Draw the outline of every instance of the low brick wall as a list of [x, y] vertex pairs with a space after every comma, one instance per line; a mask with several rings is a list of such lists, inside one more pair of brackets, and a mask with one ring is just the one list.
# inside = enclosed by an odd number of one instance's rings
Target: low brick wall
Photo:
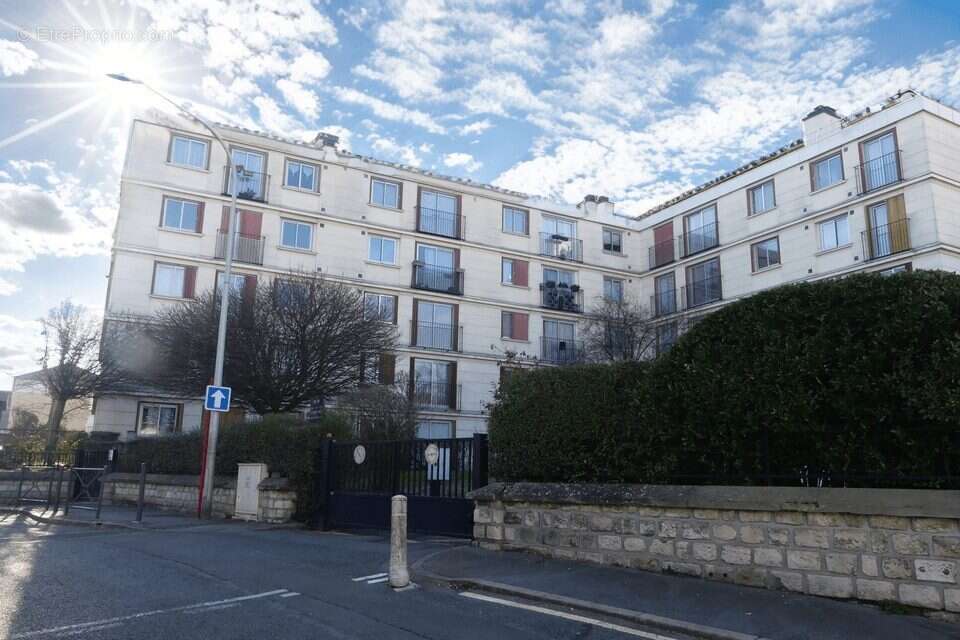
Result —
[[[24, 476], [21, 470], [0, 470], [0, 504], [7, 505], [17, 504], [18, 493], [22, 493], [23, 497], [46, 500], [48, 493], [55, 499], [57, 490], [57, 471], [45, 469], [40, 470], [28, 470]], [[60, 477], [60, 492], [61, 500], [65, 502], [69, 489], [69, 473], [63, 473]]]
[[[199, 476], [147, 474], [145, 489], [145, 504], [154, 508], [190, 513], [196, 513], [199, 491]], [[260, 494], [258, 520], [273, 523], [281, 523], [290, 521], [295, 511], [296, 495], [285, 478], [269, 478], [262, 481], [258, 487]], [[136, 504], [139, 496], [139, 474], [115, 473], [107, 476], [104, 481], [106, 489], [105, 500], [114, 504]], [[217, 477], [213, 497], [214, 515], [220, 517], [233, 517], [236, 499], [236, 478]]]
[[745, 487], [705, 487], [617, 485], [497, 484], [475, 491], [474, 536], [484, 548], [523, 549], [555, 557], [655, 571], [661, 571], [829, 597], [894, 602], [925, 609], [960, 612], [960, 586], [957, 573], [960, 562], [960, 491]]

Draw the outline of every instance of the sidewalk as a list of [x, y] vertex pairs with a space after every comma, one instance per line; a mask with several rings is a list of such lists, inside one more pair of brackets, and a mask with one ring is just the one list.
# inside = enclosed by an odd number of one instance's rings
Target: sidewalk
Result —
[[[201, 520], [190, 514], [152, 509], [145, 509], [141, 523], [136, 522], [136, 507], [120, 505], [104, 505], [101, 510], [99, 526], [157, 530], [183, 528], [211, 524], [222, 524], [235, 521], [221, 519], [209, 520]], [[9, 513], [19, 513], [34, 520], [46, 523], [97, 526], [96, 505], [83, 505], [79, 506], [74, 504], [70, 508], [69, 514], [65, 515], [62, 507], [55, 513], [52, 508], [41, 506], [32, 506], [25, 505], [19, 508], [12, 505], [0, 505], [0, 512]]]
[[[549, 559], [521, 552], [495, 552], [465, 546], [442, 551], [418, 562], [412, 569], [418, 579], [447, 582], [460, 588], [489, 592], [599, 613], [615, 608], [686, 623], [773, 640], [939, 640], [960, 638], [960, 625], [930, 619], [917, 615], [901, 615], [884, 612], [876, 606], [760, 589], [698, 579]], [[685, 631], [679, 624], [674, 630]], [[711, 636], [720, 639], [724, 634]]]

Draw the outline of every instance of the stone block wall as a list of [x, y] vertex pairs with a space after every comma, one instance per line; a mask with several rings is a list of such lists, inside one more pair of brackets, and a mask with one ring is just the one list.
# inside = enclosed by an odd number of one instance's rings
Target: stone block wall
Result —
[[[153, 508], [190, 513], [196, 513], [199, 494], [199, 476], [187, 476], [148, 474], [145, 489], [145, 504]], [[106, 503], [117, 504], [136, 505], [139, 497], [139, 478], [138, 474], [115, 473], [106, 477], [104, 482], [105, 492], [104, 499]], [[233, 517], [236, 498], [236, 480], [232, 478], [217, 477], [213, 497], [213, 510], [216, 517]]]
[[476, 499], [474, 537], [484, 547], [499, 549], [523, 549], [559, 558], [679, 574], [836, 598], [895, 602], [924, 609], [960, 612], [960, 491], [926, 491], [744, 487], [678, 487], [622, 485], [552, 485], [519, 483], [491, 485], [471, 494]]
[[32, 470], [27, 473], [21, 487], [21, 471], [17, 470], [0, 471], [0, 504], [8, 506], [17, 504], [18, 492], [22, 492], [23, 497], [46, 500], [48, 493], [55, 499], [57, 490], [57, 481], [60, 480], [60, 498], [64, 502], [69, 491], [69, 473], [64, 473], [58, 478], [56, 473], [48, 470]]

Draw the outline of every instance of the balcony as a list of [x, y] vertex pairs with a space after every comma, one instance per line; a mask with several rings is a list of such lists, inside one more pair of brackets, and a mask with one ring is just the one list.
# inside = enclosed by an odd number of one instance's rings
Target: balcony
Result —
[[677, 302], [677, 293], [676, 289], [669, 289], [657, 293], [651, 296], [650, 308], [654, 317], [662, 317], [676, 312], [678, 307]]
[[417, 232], [457, 239], [464, 240], [464, 233], [465, 221], [464, 216], [458, 214], [425, 207], [419, 207], [417, 221]]
[[411, 347], [457, 352], [462, 351], [462, 327], [453, 325], [419, 321], [411, 323]]
[[571, 261], [579, 262], [583, 262], [583, 245], [582, 240], [561, 235], [540, 232], [540, 255]]
[[462, 270], [453, 268], [426, 264], [415, 260], [413, 264], [413, 276], [411, 285], [413, 288], [457, 295], [463, 295], [464, 274]]
[[[265, 236], [257, 236], [238, 233], [234, 233], [233, 258], [234, 261], [252, 264], [263, 265], [263, 261], [265, 240]], [[227, 233], [223, 231], [218, 231], [216, 240], [215, 255], [215, 259], [225, 259], [225, 254]]]
[[675, 248], [676, 240], [672, 238], [654, 244], [649, 249], [649, 268], [654, 269], [670, 263], [674, 261], [676, 253]]
[[690, 282], [685, 287], [681, 287], [681, 294], [680, 298], [684, 305], [684, 309], [690, 309], [705, 305], [722, 299], [721, 277], [719, 275]]
[[880, 226], [861, 232], [861, 239], [863, 254], [866, 260], [874, 260], [909, 250], [911, 246], [909, 236], [909, 219], [905, 218], [886, 225]]
[[416, 407], [426, 410], [441, 411], [459, 411], [460, 404], [461, 386], [448, 382], [416, 381], [411, 386], [412, 400]]
[[718, 231], [716, 222], [695, 229], [689, 230], [678, 237], [680, 256], [682, 258], [711, 249], [718, 246]]
[[898, 150], [865, 162], [855, 168], [857, 179], [858, 194], [862, 195], [902, 180], [900, 166], [901, 158]]
[[548, 309], [578, 313], [582, 312], [583, 306], [583, 293], [578, 285], [570, 285], [548, 281], [540, 285], [541, 295], [541, 306]]
[[[259, 202], [266, 202], [267, 198], [267, 189], [270, 177], [268, 174], [251, 171], [241, 170], [240, 176], [237, 183], [237, 195], [238, 199], [249, 200]], [[228, 196], [232, 196], [231, 187], [231, 180], [228, 172], [230, 168], [224, 167], [223, 191], [223, 195]]]
[[581, 360], [583, 353], [582, 342], [571, 339], [567, 339], [547, 337], [541, 337], [541, 359], [546, 362], [554, 364], [572, 364]]

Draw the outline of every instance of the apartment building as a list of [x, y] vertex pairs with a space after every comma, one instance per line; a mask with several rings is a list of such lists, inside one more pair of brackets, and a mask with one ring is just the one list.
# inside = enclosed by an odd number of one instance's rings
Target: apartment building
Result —
[[[486, 430], [486, 409], [505, 365], [560, 364], [578, 359], [583, 317], [600, 296], [622, 296], [645, 266], [645, 252], [626, 218], [615, 215], [611, 201], [591, 196], [575, 207], [548, 203], [523, 194], [352, 154], [337, 149], [337, 138], [321, 133], [311, 145], [225, 125], [217, 130], [230, 146], [233, 161], [246, 171], [239, 184], [239, 229], [235, 231], [233, 288], [259, 287], [293, 270], [317, 272], [362, 290], [369, 313], [397, 326], [398, 348], [378, 367], [381, 382], [407, 378], [420, 411], [419, 434], [432, 437], [465, 436]], [[159, 114], [133, 122], [124, 166], [105, 312], [107, 322], [126, 322], [222, 285], [229, 200], [225, 151], [200, 128], [182, 119]], [[125, 438], [199, 429], [201, 413], [199, 398], [179, 398], [152, 388], [132, 388], [97, 398], [93, 429], [120, 433]]]
[[818, 106], [802, 120], [803, 138], [679, 196], [637, 217], [641, 250], [647, 253], [646, 271], [638, 280], [642, 295], [659, 321], [658, 340], [661, 350], [670, 347], [684, 323], [723, 304], [781, 284], [841, 276], [860, 270], [889, 273], [914, 269], [941, 269], [960, 272], [960, 112], [910, 90], [890, 97], [881, 107], [843, 117], [830, 107]]

